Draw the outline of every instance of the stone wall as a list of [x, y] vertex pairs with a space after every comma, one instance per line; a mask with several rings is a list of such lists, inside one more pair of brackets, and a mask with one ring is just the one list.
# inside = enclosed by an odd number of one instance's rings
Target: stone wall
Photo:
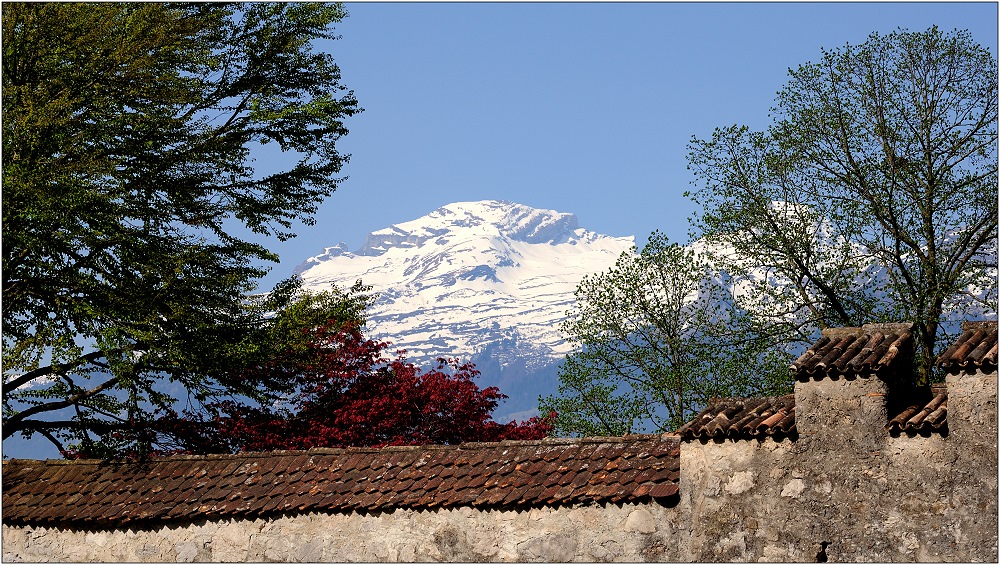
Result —
[[205, 561], [240, 562], [292, 561], [331, 562], [437, 561], [468, 562], [493, 561], [537, 562], [591, 561], [685, 561], [686, 554], [677, 542], [685, 536], [686, 527], [678, 524], [678, 511], [655, 504], [641, 505], [627, 504], [598, 507], [541, 508], [519, 511], [481, 511], [465, 508], [434, 511], [399, 510], [377, 514], [310, 514], [266, 520], [230, 520], [148, 529], [77, 531], [34, 527], [16, 528], [3, 525], [3, 560], [36, 562], [53, 560], [83, 562], [182, 562]]
[[[682, 454], [681, 506], [690, 506], [692, 518], [691, 559], [697, 561], [874, 561], [879, 562], [942, 561], [982, 561], [996, 559], [995, 515], [992, 537], [985, 531], [963, 531], [962, 522], [983, 518], [981, 509], [965, 506], [962, 496], [952, 492], [955, 486], [950, 471], [955, 456], [939, 436], [894, 439], [886, 442], [881, 449], [857, 458], [845, 458], [831, 449], [820, 437], [801, 437], [796, 441], [744, 441], [685, 445]], [[970, 539], [990, 540], [992, 544], [970, 545]]]
[[892, 437], [885, 429], [886, 384], [877, 377], [796, 382], [797, 439], [717, 440], [684, 442], [681, 451], [681, 508], [689, 509], [691, 518], [688, 559], [696, 561], [848, 561], [903, 562], [920, 561], [997, 562], [997, 444], [996, 373], [948, 376], [949, 433]]

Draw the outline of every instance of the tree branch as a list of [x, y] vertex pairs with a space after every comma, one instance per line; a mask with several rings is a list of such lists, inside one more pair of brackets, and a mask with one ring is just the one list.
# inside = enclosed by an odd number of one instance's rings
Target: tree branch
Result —
[[65, 364], [54, 364], [29, 371], [10, 381], [4, 382], [2, 386], [2, 393], [3, 397], [7, 397], [13, 391], [37, 378], [53, 375], [61, 375], [86, 363], [95, 361], [95, 360], [105, 356], [103, 351], [98, 350], [84, 355], [69, 363]]
[[53, 411], [68, 407], [78, 402], [96, 395], [117, 383], [117, 378], [114, 377], [91, 389], [72, 396], [64, 400], [33, 406], [18, 413], [3, 421], [3, 439], [9, 438], [12, 434], [25, 429], [26, 418], [40, 413]]

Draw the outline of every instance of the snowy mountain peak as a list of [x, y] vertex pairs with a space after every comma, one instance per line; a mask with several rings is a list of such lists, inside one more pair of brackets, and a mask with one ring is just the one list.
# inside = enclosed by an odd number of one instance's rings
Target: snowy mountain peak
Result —
[[634, 237], [609, 237], [580, 228], [575, 215], [534, 208], [507, 201], [491, 200], [449, 204], [419, 218], [369, 233], [363, 245], [353, 253], [343, 244], [328, 247], [295, 268], [306, 289], [347, 288], [359, 279], [380, 295], [369, 311], [369, 334], [375, 339], [391, 341], [394, 349], [407, 349], [407, 358], [423, 366], [440, 356], [474, 361], [483, 373], [483, 386], [498, 386], [512, 397], [507, 406], [514, 411], [534, 409], [538, 395], [555, 392], [555, 367], [570, 349], [558, 326], [575, 302], [574, 291], [584, 276], [607, 270], [623, 252], [634, 247]]
[[555, 245], [597, 235], [580, 229], [577, 218], [573, 214], [534, 208], [504, 200], [486, 200], [448, 204], [418, 219], [397, 224], [367, 234], [365, 241], [356, 252], [351, 253], [345, 243], [326, 248], [323, 253], [308, 259], [294, 269], [295, 274], [299, 274], [329, 259], [346, 255], [355, 256], [378, 257], [393, 249], [419, 248], [428, 245], [441, 247], [460, 240], [480, 238], [496, 238], [513, 242]]
[[428, 242], [442, 243], [444, 235], [497, 236], [530, 243], [559, 243], [570, 239], [579, 227], [575, 215], [548, 210], [536, 209], [507, 201], [488, 200], [473, 202], [463, 202], [446, 205], [419, 219], [394, 225], [368, 234], [364, 244], [356, 254], [367, 256], [379, 256], [392, 247], [419, 247]]
[[580, 228], [574, 214], [534, 208], [508, 201], [488, 200], [449, 204], [415, 220], [399, 223], [370, 233], [358, 251], [352, 253], [342, 244], [330, 247], [295, 268], [307, 288], [348, 287], [359, 278], [381, 295], [369, 314], [372, 334], [407, 349], [413, 359], [443, 356], [469, 358], [488, 350], [510, 359], [521, 358], [530, 350], [530, 357], [541, 364], [560, 359], [569, 349], [557, 327], [574, 300], [573, 292], [583, 276], [607, 269], [635, 240], [631, 237], [609, 237]]

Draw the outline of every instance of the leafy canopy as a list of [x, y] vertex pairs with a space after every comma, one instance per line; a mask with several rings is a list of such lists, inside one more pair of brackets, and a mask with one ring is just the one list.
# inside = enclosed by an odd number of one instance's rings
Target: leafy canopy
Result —
[[561, 366], [559, 394], [541, 401], [559, 414], [555, 424], [560, 433], [619, 435], [639, 429], [670, 431], [685, 421], [712, 396], [740, 396], [782, 393], [790, 387], [786, 369], [792, 353], [814, 339], [820, 328], [890, 321], [914, 321], [919, 336], [917, 381], [927, 381], [947, 323], [971, 316], [997, 316], [997, 61], [965, 32], [932, 30], [871, 35], [865, 43], [823, 52], [821, 60], [793, 69], [773, 108], [774, 123], [763, 133], [738, 125], [716, 129], [709, 139], [692, 138], [688, 162], [699, 187], [688, 194], [701, 209], [692, 219], [692, 245], [685, 250], [655, 233], [639, 255], [624, 254], [609, 272], [586, 278], [576, 290], [577, 304], [562, 329], [576, 347]]
[[[294, 222], [311, 223], [318, 203], [335, 191], [346, 158], [335, 145], [347, 132], [343, 120], [361, 111], [353, 94], [340, 84], [340, 72], [331, 55], [312, 51], [313, 40], [334, 38], [332, 26], [347, 14], [339, 4], [4, 3], [3, 24], [3, 216], [2, 283], [4, 439], [15, 433], [43, 433], [58, 445], [61, 438], [94, 444], [111, 429], [148, 422], [150, 412], [170, 406], [178, 390], [197, 401], [229, 393], [264, 399], [276, 383], [235, 380], [232, 368], [260, 363], [275, 347], [266, 316], [294, 293], [289, 282], [270, 299], [246, 298], [275, 256], [240, 233], [289, 238]], [[293, 158], [282, 170], [262, 171], [253, 166], [253, 151], [283, 151]], [[314, 307], [338, 309], [339, 299], [319, 298]], [[64, 421], [44, 424], [57, 414]]]
[[595, 435], [620, 435], [642, 431], [670, 432], [676, 429], [701, 409], [710, 398], [721, 396], [749, 396], [785, 392], [791, 384], [787, 377], [788, 357], [781, 354], [736, 303], [725, 281], [716, 280], [696, 251], [674, 243], [655, 231], [641, 252], [625, 251], [609, 271], [584, 278], [575, 292], [577, 302], [561, 329], [575, 347], [559, 369], [559, 394], [541, 399], [543, 411], [555, 411], [557, 432], [564, 434]]
[[713, 245], [716, 265], [741, 281], [751, 299], [744, 301], [756, 316], [766, 320], [776, 335], [807, 342], [818, 328], [888, 321], [915, 322], [918, 335], [919, 382], [929, 380], [936, 349], [947, 339], [942, 326], [966, 317], [996, 316], [997, 220], [997, 62], [994, 55], [973, 41], [968, 31], [943, 32], [935, 27], [923, 32], [898, 31], [885, 36], [874, 33], [864, 43], [822, 52], [822, 59], [793, 68], [772, 109], [774, 123], [763, 133], [739, 125], [716, 129], [709, 139], [692, 138], [689, 163], [701, 185], [689, 194], [702, 210], [693, 220], [694, 233]]

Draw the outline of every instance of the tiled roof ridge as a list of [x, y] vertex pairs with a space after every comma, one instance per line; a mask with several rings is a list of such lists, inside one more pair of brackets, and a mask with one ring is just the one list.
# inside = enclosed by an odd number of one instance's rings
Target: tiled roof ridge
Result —
[[948, 349], [938, 357], [936, 364], [947, 372], [955, 374], [964, 370], [977, 369], [985, 371], [996, 370], [998, 365], [998, 321], [976, 321], [962, 323], [962, 333]]
[[[702, 439], [750, 439], [771, 436], [792, 436], [796, 433], [795, 410], [795, 393], [780, 396], [713, 398], [706, 408], [677, 431], [683, 440]], [[947, 429], [947, 383], [934, 383], [925, 389], [912, 391], [916, 397], [894, 415], [884, 427], [891, 433], [924, 434], [933, 432], [944, 433]]]
[[3, 523], [74, 524], [95, 525], [174, 522], [223, 517], [257, 517], [276, 513], [376, 511], [404, 508], [421, 510], [447, 507], [508, 508], [656, 501], [668, 504], [678, 496], [680, 438], [672, 433], [605, 438], [571, 438], [462, 444], [451, 446], [393, 446], [385, 448], [349, 448], [207, 456], [172, 456], [132, 462], [8, 460], [3, 467]]
[[912, 354], [914, 323], [878, 323], [865, 325], [861, 327], [829, 328], [823, 330], [821, 338], [791, 364], [790, 371], [797, 380], [821, 379], [825, 377], [854, 376], [884, 373], [893, 365], [902, 361]]
[[601, 443], [630, 443], [639, 441], [667, 439], [678, 436], [675, 432], [661, 434], [627, 434], [622, 436], [548, 437], [538, 440], [505, 440], [493, 442], [466, 442], [455, 444], [392, 445], [380, 447], [354, 446], [332, 448], [328, 447], [315, 447], [305, 450], [246, 451], [230, 454], [177, 454], [153, 456], [145, 460], [87, 459], [49, 459], [43, 460], [11, 458], [2, 460], [4, 465], [10, 461], [21, 463], [44, 463], [54, 465], [92, 465], [121, 464], [125, 465], [146, 462], [187, 460], [198, 461], [250, 459], [261, 458], [294, 457], [305, 455], [339, 455], [431, 451], [471, 450], [494, 449], [500, 447], [564, 446]]
[[787, 436], [795, 433], [795, 400], [794, 393], [784, 395], [761, 397], [736, 397], [712, 399], [706, 408], [676, 432], [684, 439], [701, 438], [749, 438], [769, 436]]
[[947, 383], [933, 383], [923, 391], [929, 393], [929, 396], [919, 397], [905, 407], [884, 426], [891, 433], [928, 433], [932, 431], [943, 432], [947, 431], [947, 413], [948, 397]]

